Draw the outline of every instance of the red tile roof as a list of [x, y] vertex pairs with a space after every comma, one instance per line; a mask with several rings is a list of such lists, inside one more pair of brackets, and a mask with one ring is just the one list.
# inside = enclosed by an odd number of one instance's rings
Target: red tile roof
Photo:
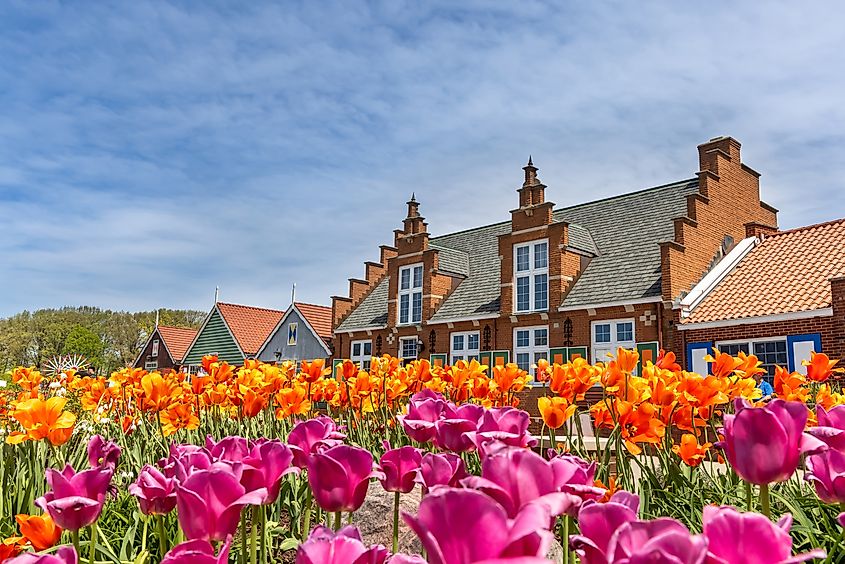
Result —
[[255, 355], [286, 312], [282, 311], [234, 304], [218, 302], [217, 306], [230, 330], [233, 334], [244, 354], [249, 355]]
[[168, 351], [172, 359], [176, 363], [181, 363], [189, 347], [196, 335], [197, 329], [167, 326], [158, 326], [158, 332]]
[[737, 266], [714, 288], [682, 323], [691, 323], [740, 319], [768, 315], [814, 310], [831, 307], [832, 301], [830, 279], [845, 275], [845, 218], [829, 222], [776, 233], [767, 236], [739, 262]]
[[332, 312], [331, 307], [299, 302], [295, 302], [296, 307], [302, 314], [320, 337], [325, 340], [332, 338]]

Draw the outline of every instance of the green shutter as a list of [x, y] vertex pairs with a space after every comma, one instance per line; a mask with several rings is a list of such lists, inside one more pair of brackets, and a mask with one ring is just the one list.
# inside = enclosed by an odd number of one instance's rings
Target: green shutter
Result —
[[492, 362], [491, 367], [501, 364], [504, 365], [510, 362], [510, 352], [506, 350], [502, 351], [492, 351]]
[[479, 363], [488, 367], [492, 367], [492, 351], [483, 351], [479, 353]]
[[438, 353], [439, 354], [431, 354], [429, 359], [432, 366], [436, 366], [439, 362], [441, 367], [445, 367], [447, 365], [448, 361], [447, 355]]
[[344, 360], [342, 359], [335, 359], [333, 365], [333, 376], [336, 380], [338, 378], [338, 374], [342, 365], [343, 365]]
[[575, 358], [583, 358], [589, 361], [588, 355], [587, 353], [588, 351], [586, 346], [579, 346], [575, 347], [569, 347], [567, 353], [567, 359], [571, 361]]
[[244, 361], [244, 357], [219, 312], [215, 307], [208, 321], [202, 329], [195, 342], [185, 356], [184, 364], [191, 365], [200, 365], [204, 355], [217, 353], [219, 359], [233, 365], [241, 365]]
[[651, 342], [636, 343], [636, 349], [639, 354], [639, 358], [636, 369], [636, 374], [639, 375], [642, 373], [641, 369], [644, 361], [649, 361], [656, 363], [659, 352], [659, 344], [655, 341]]
[[563, 364], [571, 361], [575, 358], [581, 357], [587, 359], [587, 347], [583, 346], [577, 347], [558, 347], [550, 349], [550, 364]]

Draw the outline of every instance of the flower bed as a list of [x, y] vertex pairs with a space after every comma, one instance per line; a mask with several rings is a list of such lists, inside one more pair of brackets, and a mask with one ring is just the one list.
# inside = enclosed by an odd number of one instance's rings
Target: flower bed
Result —
[[[34, 369], [18, 368], [7, 377], [13, 384], [0, 390], [0, 429], [5, 437], [0, 466], [0, 562], [220, 563], [225, 562], [376, 562], [406, 563], [541, 562], [556, 537], [568, 562], [771, 562], [845, 558], [839, 506], [845, 497], [845, 399], [830, 381], [837, 363], [818, 353], [808, 364], [806, 376], [778, 369], [775, 379], [776, 400], [762, 401], [754, 377], [763, 370], [755, 356], [713, 354], [709, 376], [683, 372], [668, 352], [636, 374], [637, 353], [620, 349], [609, 362], [591, 365], [581, 358], [563, 365], [540, 363], [536, 370], [546, 393], [531, 408], [542, 418], [541, 432], [529, 434], [530, 415], [518, 407], [529, 376], [514, 365], [488, 367], [462, 361], [444, 369], [419, 360], [402, 367], [395, 357], [375, 358], [367, 372], [347, 360], [334, 379], [321, 361], [274, 365], [250, 361], [237, 368], [207, 356], [201, 376], [125, 369], [105, 378], [84, 378], [70, 372], [48, 380]], [[374, 487], [393, 497], [388, 547], [360, 537], [355, 516]], [[407, 524], [419, 539], [424, 554], [397, 553], [399, 522]], [[580, 413], [586, 412], [603, 440], [587, 449]], [[416, 512], [398, 511], [406, 496], [421, 496]], [[583, 407], [588, 389], [601, 398]]]

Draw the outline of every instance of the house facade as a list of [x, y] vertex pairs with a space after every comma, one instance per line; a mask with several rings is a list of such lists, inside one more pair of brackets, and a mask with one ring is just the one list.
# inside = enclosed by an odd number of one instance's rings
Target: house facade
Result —
[[845, 358], [845, 219], [774, 233], [759, 233], [742, 241], [681, 301], [679, 330], [689, 366], [696, 371], [707, 371], [704, 355], [713, 348], [736, 355], [739, 351], [756, 355], [772, 378], [776, 365], [806, 374], [802, 361], [810, 358], [812, 352], [825, 352], [832, 358]]
[[295, 302], [286, 312], [257, 354], [257, 358], [265, 362], [276, 362], [286, 360], [292, 360], [298, 362], [304, 360], [329, 359], [332, 354], [331, 311], [331, 307]]
[[523, 168], [524, 177], [509, 220], [432, 238], [415, 197], [407, 203], [407, 213], [391, 244], [381, 246], [378, 262], [365, 262], [365, 277], [349, 279], [349, 295], [332, 297], [335, 356], [365, 363], [372, 356], [388, 353], [405, 359], [428, 358], [434, 363], [449, 364], [457, 360], [478, 358], [489, 364], [515, 362], [528, 371], [541, 357], [560, 362], [576, 356], [602, 361], [619, 346], [640, 349], [643, 359], [655, 358], [659, 348], [675, 349], [678, 342], [679, 302], [748, 233], [777, 231], [777, 210], [760, 200], [759, 174], [741, 162], [739, 141], [724, 136], [698, 146], [699, 168], [691, 178], [606, 199], [558, 209], [547, 197], [532, 160]]
[[160, 371], [170, 369], [180, 371], [186, 351], [197, 334], [197, 329], [167, 326], [156, 326], [144, 345], [133, 366], [137, 368], [142, 368], [148, 371], [156, 370]]

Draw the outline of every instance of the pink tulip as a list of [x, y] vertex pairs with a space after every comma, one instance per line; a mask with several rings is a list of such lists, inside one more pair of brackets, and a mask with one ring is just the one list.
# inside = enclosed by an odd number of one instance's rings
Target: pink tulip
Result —
[[128, 492], [137, 498], [142, 513], [146, 515], [164, 515], [173, 510], [176, 505], [176, 479], [169, 478], [153, 466], [145, 465], [139, 474], [137, 481], [129, 485]]
[[297, 467], [292, 467], [293, 454], [290, 448], [279, 440], [257, 442], [242, 460], [243, 468], [241, 483], [247, 491], [261, 490], [267, 493], [260, 505], [271, 504], [277, 499], [280, 491], [283, 477], [290, 473], [299, 471]]
[[311, 531], [307, 540], [299, 546], [296, 556], [296, 564], [383, 564], [386, 560], [389, 553], [383, 545], [375, 545], [368, 547], [362, 542], [358, 529], [352, 526], [343, 527], [336, 533], [323, 526], [319, 526]]
[[550, 462], [560, 491], [570, 494], [572, 503], [566, 514], [572, 517], [576, 516], [583, 502], [598, 499], [603, 496], [606, 490], [594, 486], [596, 464], [588, 462], [574, 455], [564, 454], [553, 457]]
[[546, 507], [539, 504], [528, 505], [512, 521], [498, 503], [486, 495], [474, 490], [447, 488], [436, 489], [422, 500], [416, 517], [403, 513], [403, 518], [419, 538], [432, 564], [459, 564], [480, 562], [505, 557], [541, 557], [545, 555], [552, 540], [552, 535], [547, 529], [552, 518]]
[[735, 401], [736, 415], [724, 415], [723, 446], [728, 460], [739, 476], [748, 482], [760, 485], [784, 481], [795, 472], [802, 453], [813, 453], [825, 449], [824, 443], [803, 432], [808, 414], [804, 403], [775, 400], [762, 407], [753, 407], [740, 398]]
[[175, 479], [180, 482], [186, 480], [189, 475], [198, 470], [207, 470], [212, 467], [213, 461], [211, 455], [205, 448], [192, 445], [181, 445], [171, 444], [168, 458], [159, 460], [158, 464], [165, 476]]
[[36, 505], [50, 514], [55, 523], [64, 530], [76, 531], [95, 522], [101, 513], [113, 471], [105, 467], [93, 468], [77, 473], [68, 463], [62, 473], [49, 468], [46, 473], [46, 478], [51, 490], [36, 500]]
[[608, 551], [608, 562], [621, 563], [646, 562], [673, 564], [703, 564], [707, 555], [707, 542], [702, 535], [691, 535], [689, 530], [681, 523], [671, 518], [660, 518], [649, 521], [633, 521], [624, 524], [617, 529], [610, 541]]
[[585, 502], [578, 513], [578, 524], [581, 534], [570, 536], [570, 544], [578, 555], [582, 564], [605, 564], [609, 562], [611, 540], [615, 532], [623, 525], [637, 520], [637, 512], [639, 505], [639, 499], [636, 495], [623, 491], [615, 493], [607, 503]]
[[832, 449], [845, 453], [845, 405], [839, 405], [832, 407], [830, 411], [826, 411], [821, 405], [816, 405], [817, 426], [807, 430], [808, 433], [825, 443]]
[[370, 477], [384, 477], [380, 472], [374, 471], [372, 454], [364, 449], [347, 445], [338, 445], [312, 455], [308, 462], [308, 480], [317, 504], [324, 510], [330, 512], [351, 512], [357, 510], [363, 504], [368, 488]]
[[[427, 564], [427, 562], [424, 558], [419, 555], [409, 555], [401, 553], [396, 553], [391, 556], [386, 562], [386, 564]], [[540, 562], [540, 564], [548, 564], [548, 560], [544, 562]]]
[[250, 445], [248, 439], [237, 436], [229, 436], [222, 439], [216, 443], [211, 436], [207, 434], [205, 447], [208, 452], [214, 461], [222, 461], [231, 463], [236, 462], [241, 462], [250, 452]]
[[95, 435], [88, 441], [87, 451], [89, 463], [92, 468], [104, 466], [114, 470], [117, 465], [121, 452], [120, 447], [113, 442], [107, 441], [99, 435]]
[[78, 560], [78, 556], [75, 550], [72, 546], [61, 546], [56, 550], [55, 554], [48, 554], [26, 553], [20, 555], [14, 558], [4, 561], [4, 564], [77, 564]]
[[178, 520], [187, 538], [191, 540], [220, 541], [235, 533], [242, 509], [246, 505], [259, 505], [268, 493], [262, 489], [246, 492], [240, 482], [241, 474], [239, 466], [231, 468], [224, 465], [215, 465], [211, 469], [195, 471], [177, 486], [177, 498]]
[[541, 503], [547, 507], [551, 516], [561, 515], [576, 504], [580, 504], [580, 499], [567, 493], [561, 492], [552, 464], [530, 450], [521, 448], [509, 447], [488, 456], [483, 460], [481, 476], [470, 476], [461, 481], [463, 485], [483, 492], [495, 500], [503, 507], [510, 518], [515, 518], [527, 504]]
[[457, 486], [461, 480], [468, 476], [463, 460], [458, 456], [451, 453], [427, 453], [422, 457], [420, 467], [415, 480], [422, 485], [424, 492], [436, 485], [445, 485], [453, 487]]
[[215, 555], [213, 546], [207, 541], [203, 540], [192, 540], [184, 542], [176, 546], [167, 553], [160, 564], [227, 564], [230, 548], [232, 541], [231, 535], [222, 547], [218, 555]]
[[482, 416], [475, 437], [475, 443], [479, 448], [482, 443], [493, 441], [500, 441], [510, 446], [519, 447], [534, 447], [538, 442], [528, 432], [530, 417], [527, 412], [510, 407], [487, 409]]
[[805, 480], [812, 482], [819, 498], [826, 503], [845, 503], [845, 454], [836, 450], [830, 450], [807, 457], [806, 462], [807, 471], [805, 475]]
[[825, 557], [825, 550], [817, 549], [792, 557], [792, 540], [789, 534], [792, 521], [790, 514], [784, 515], [776, 525], [763, 515], [756, 513], [741, 513], [732, 507], [707, 505], [703, 511], [703, 533], [708, 542], [708, 564], [781, 563], [792, 563]]
[[484, 413], [484, 407], [474, 404], [464, 404], [456, 408], [451, 405], [447, 405], [444, 414], [444, 418], [435, 423], [435, 444], [442, 449], [457, 453], [475, 450], [476, 446], [474, 440], [479, 421]]
[[428, 395], [415, 394], [411, 399], [408, 406], [408, 413], [397, 417], [407, 435], [412, 439], [420, 443], [427, 443], [435, 437], [436, 431], [435, 425], [442, 417], [447, 404], [441, 396], [432, 397]]
[[389, 492], [395, 492], [408, 493], [414, 489], [414, 482], [421, 465], [422, 457], [421, 451], [411, 446], [406, 446], [389, 450], [380, 458], [380, 469], [384, 476], [381, 482], [384, 489]]
[[320, 451], [343, 443], [345, 435], [337, 430], [336, 424], [330, 417], [321, 416], [310, 420], [297, 422], [289, 434], [288, 439], [288, 444], [294, 454], [293, 464], [299, 468], [307, 467], [310, 456]]

